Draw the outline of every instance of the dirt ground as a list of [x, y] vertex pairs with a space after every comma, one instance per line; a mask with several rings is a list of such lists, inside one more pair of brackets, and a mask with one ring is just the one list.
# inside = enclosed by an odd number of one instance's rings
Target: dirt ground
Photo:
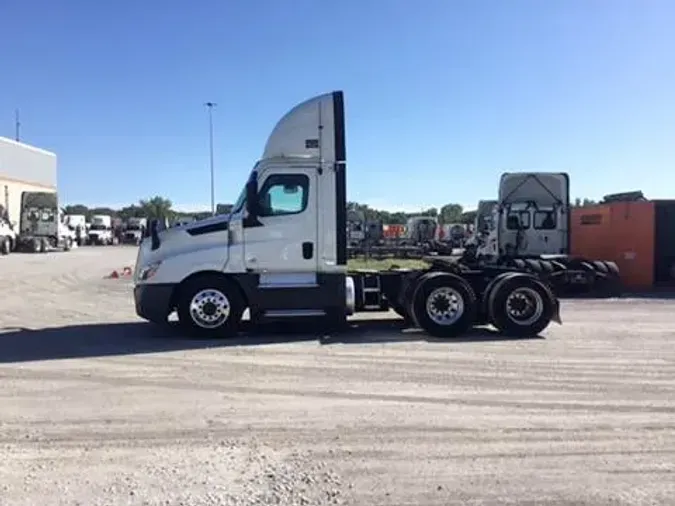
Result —
[[403, 331], [395, 321], [363, 319], [345, 335], [257, 334], [241, 340], [222, 342], [191, 341], [139, 321], [134, 314], [129, 279], [103, 279], [111, 270], [134, 264], [134, 248], [97, 247], [43, 255], [14, 255], [0, 258], [3, 299], [0, 321], [0, 505], [155, 505], [342, 504], [365, 505], [621, 505], [674, 504], [675, 495], [675, 300], [624, 299], [611, 301], [565, 301], [562, 309], [563, 325], [550, 327], [540, 339], [506, 340], [484, 329], [450, 342], [431, 341], [416, 331]]

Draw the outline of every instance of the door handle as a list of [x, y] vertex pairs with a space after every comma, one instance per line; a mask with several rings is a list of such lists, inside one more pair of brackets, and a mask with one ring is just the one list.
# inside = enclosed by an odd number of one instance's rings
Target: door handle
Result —
[[302, 245], [302, 254], [304, 259], [308, 260], [312, 258], [313, 256], [313, 246], [314, 246], [312, 242], [303, 242]]

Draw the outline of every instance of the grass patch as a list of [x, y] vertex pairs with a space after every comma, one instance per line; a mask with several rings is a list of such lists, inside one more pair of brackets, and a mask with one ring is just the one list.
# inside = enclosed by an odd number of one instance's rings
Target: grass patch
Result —
[[386, 270], [394, 268], [419, 269], [424, 269], [429, 267], [428, 263], [422, 260], [416, 259], [398, 259], [394, 258], [380, 259], [353, 258], [348, 260], [348, 270], [367, 269], [382, 270]]

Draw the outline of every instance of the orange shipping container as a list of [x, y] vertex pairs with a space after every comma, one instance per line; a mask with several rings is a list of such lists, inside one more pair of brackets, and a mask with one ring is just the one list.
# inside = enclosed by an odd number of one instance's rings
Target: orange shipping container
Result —
[[638, 201], [636, 202], [617, 202], [573, 209], [570, 218], [570, 251], [572, 255], [584, 257], [593, 260], [613, 260], [618, 265], [624, 286], [630, 289], [648, 289], [655, 286], [675, 285], [675, 201]]

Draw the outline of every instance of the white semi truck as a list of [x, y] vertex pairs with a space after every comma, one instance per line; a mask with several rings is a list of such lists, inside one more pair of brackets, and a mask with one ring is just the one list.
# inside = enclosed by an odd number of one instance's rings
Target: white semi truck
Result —
[[65, 217], [65, 222], [73, 233], [75, 238], [75, 242], [78, 246], [82, 246], [86, 241], [88, 233], [88, 226], [85, 215], [80, 215], [70, 214]]
[[55, 249], [71, 250], [74, 242], [74, 233], [65, 222], [65, 215], [58, 205], [58, 195], [54, 192], [32, 192], [28, 191], [21, 194], [20, 226], [16, 244], [17, 249], [30, 252], [39, 252], [43, 253]]
[[347, 225], [345, 121], [342, 91], [337, 91], [312, 98], [294, 107], [276, 124], [230, 215], [220, 216], [161, 231], [151, 223], [149, 236], [140, 245], [134, 273], [134, 296], [137, 315], [147, 320], [163, 324], [175, 309], [181, 325], [192, 334], [213, 337], [234, 335], [240, 328], [242, 314], [248, 307], [252, 322], [316, 319], [331, 328], [340, 327], [353, 312], [392, 309], [434, 336], [451, 337], [466, 331], [472, 325], [488, 323], [511, 335], [537, 335], [553, 320], [560, 323], [558, 298], [536, 276], [504, 268], [466, 269], [453, 262], [436, 262], [423, 270], [347, 271]]
[[123, 242], [126, 244], [132, 244], [139, 245], [145, 235], [145, 231], [147, 228], [147, 218], [132, 217], [128, 219], [124, 227]]
[[112, 217], [108, 215], [92, 215], [87, 238], [87, 244], [92, 245], [111, 245], [115, 243], [115, 240], [112, 227]]

